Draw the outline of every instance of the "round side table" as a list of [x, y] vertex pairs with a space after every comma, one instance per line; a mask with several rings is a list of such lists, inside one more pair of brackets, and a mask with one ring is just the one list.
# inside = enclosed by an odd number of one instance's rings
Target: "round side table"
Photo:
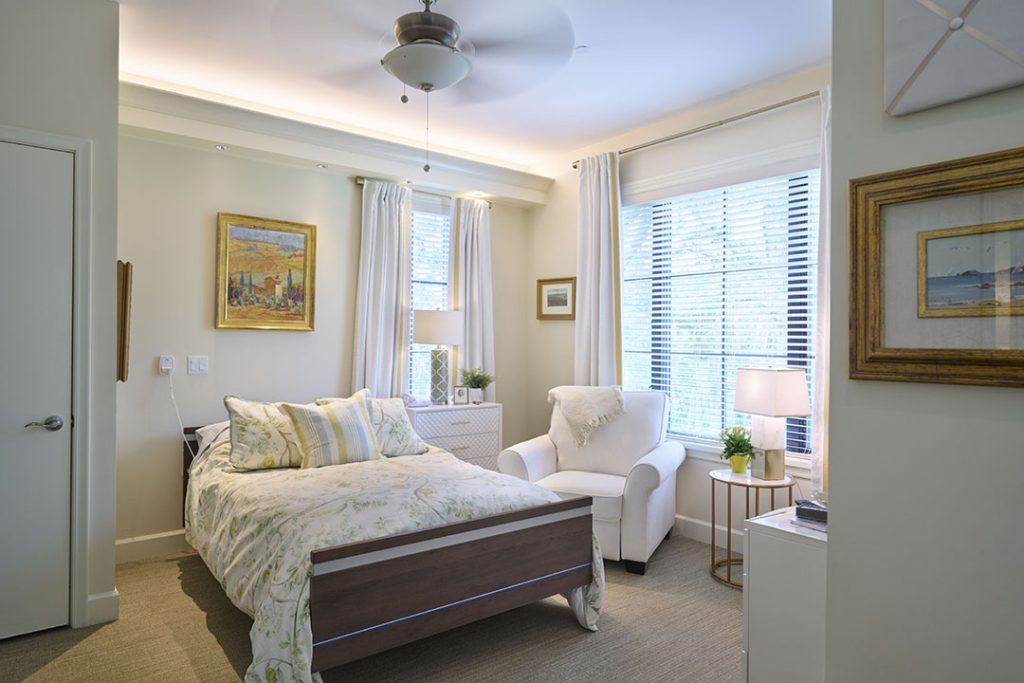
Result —
[[[744, 491], [746, 508], [745, 518], [750, 518], [750, 492], [754, 490], [755, 506], [755, 516], [760, 515], [760, 496], [762, 488], [770, 490], [770, 507], [768, 511], [776, 509], [776, 489], [788, 489], [788, 505], [793, 506], [793, 487], [796, 482], [790, 475], [778, 480], [765, 480], [754, 477], [748, 473], [736, 474], [729, 469], [712, 470], [709, 474], [711, 482], [711, 563], [709, 569], [713, 578], [722, 583], [735, 588], [743, 588], [743, 582], [733, 580], [732, 566], [743, 566], [743, 556], [734, 556], [732, 550], [732, 487], [742, 487]], [[716, 557], [716, 537], [717, 533], [716, 520], [716, 483], [725, 484], [727, 491], [727, 556], [721, 560]]]

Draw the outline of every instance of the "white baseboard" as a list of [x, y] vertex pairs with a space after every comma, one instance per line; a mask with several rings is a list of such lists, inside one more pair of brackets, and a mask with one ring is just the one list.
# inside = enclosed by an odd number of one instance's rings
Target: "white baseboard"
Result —
[[190, 551], [191, 547], [186, 542], [184, 536], [184, 529], [175, 530], [142, 536], [120, 539], [116, 540], [116, 560], [117, 564], [148, 559]]
[[[711, 525], [708, 521], [675, 514], [674, 530], [686, 537], [707, 544], [711, 544]], [[734, 553], [741, 554], [743, 550], [744, 534], [743, 528], [732, 529], [732, 549]], [[725, 548], [726, 526], [716, 524], [717, 532], [716, 537], [719, 546]]]
[[111, 591], [95, 594], [90, 594], [87, 599], [86, 610], [83, 624], [70, 623], [71, 627], [85, 627], [114, 621], [118, 618], [119, 602], [119, 592], [115, 589]]

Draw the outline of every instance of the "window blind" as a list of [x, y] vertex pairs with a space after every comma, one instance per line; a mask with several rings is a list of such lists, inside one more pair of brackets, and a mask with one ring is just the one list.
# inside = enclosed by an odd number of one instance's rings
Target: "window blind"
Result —
[[[724, 427], [750, 424], [750, 416], [733, 411], [736, 371], [740, 367], [804, 367], [813, 386], [819, 186], [819, 170], [811, 170], [624, 207], [621, 220], [623, 385], [628, 389], [656, 389], [671, 395], [670, 433], [715, 441]], [[810, 418], [787, 419], [787, 451], [810, 454]]]
[[418, 201], [414, 194], [412, 213], [410, 269], [411, 267], [410, 292], [409, 348], [407, 392], [415, 397], [426, 398], [430, 397], [430, 352], [432, 345], [413, 343], [413, 310], [447, 310], [449, 306], [449, 285], [451, 242], [451, 221], [447, 207], [436, 201]]

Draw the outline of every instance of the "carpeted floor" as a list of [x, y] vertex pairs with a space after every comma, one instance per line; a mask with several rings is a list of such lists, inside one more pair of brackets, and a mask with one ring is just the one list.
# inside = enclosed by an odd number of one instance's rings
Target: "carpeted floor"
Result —
[[[619, 563], [607, 562], [607, 590], [598, 633], [591, 633], [579, 628], [563, 599], [553, 598], [326, 672], [324, 681], [471, 681], [475, 682], [650, 681], [698, 682], [739, 681], [741, 674], [742, 593], [716, 583], [708, 574], [709, 546], [677, 537], [665, 542], [653, 557], [646, 576], [627, 575]], [[0, 677], [5, 681], [240, 681], [250, 660], [248, 631], [252, 620], [232, 606], [198, 555], [188, 555], [164, 560], [121, 565], [116, 579], [121, 596], [120, 619], [112, 624], [76, 630], [66, 628], [0, 641]]]

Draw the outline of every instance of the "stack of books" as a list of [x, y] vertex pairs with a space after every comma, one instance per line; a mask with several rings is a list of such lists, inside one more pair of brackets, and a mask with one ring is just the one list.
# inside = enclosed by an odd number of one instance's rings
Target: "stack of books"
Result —
[[795, 525], [816, 530], [827, 533], [827, 507], [825, 504], [810, 500], [797, 500], [796, 504], [795, 517], [793, 521]]

